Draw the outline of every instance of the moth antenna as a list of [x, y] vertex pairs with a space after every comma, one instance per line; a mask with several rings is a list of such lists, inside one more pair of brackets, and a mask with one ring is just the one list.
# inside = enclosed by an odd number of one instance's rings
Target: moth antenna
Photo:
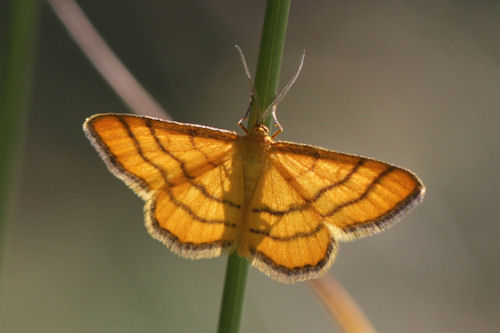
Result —
[[297, 79], [302, 69], [304, 63], [305, 55], [306, 51], [304, 50], [300, 59], [299, 65], [295, 73], [291, 79], [283, 89], [277, 96], [274, 100], [267, 108], [264, 112], [263, 116], [264, 120], [265, 118], [270, 111], [277, 106], [277, 105], [283, 98], [286, 95]]
[[[249, 70], [248, 67], [244, 54], [241, 48], [237, 45], [235, 45], [235, 47], [239, 53], [240, 59], [244, 68], [245, 73], [248, 80], [250, 84], [251, 90], [251, 95], [250, 104], [254, 101], [255, 101], [257, 109], [259, 112], [259, 114], [261, 114], [260, 109], [260, 103], [259, 103], [257, 94], [255, 86]], [[247, 110], [245, 117], [243, 117], [240, 121], [240, 122], [247, 118], [248, 116], [249, 110]]]

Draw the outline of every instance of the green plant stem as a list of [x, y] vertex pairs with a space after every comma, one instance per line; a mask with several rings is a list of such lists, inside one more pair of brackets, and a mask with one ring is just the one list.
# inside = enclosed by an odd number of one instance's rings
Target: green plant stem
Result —
[[[257, 124], [263, 115], [258, 112], [263, 112], [273, 100], [277, 90], [287, 24], [290, 5], [290, 0], [268, 0], [265, 15], [258, 61], [256, 74], [255, 85], [259, 107], [253, 103], [250, 113], [247, 128], [251, 128]], [[240, 322], [248, 270], [248, 261], [234, 253], [228, 257], [223, 294], [219, 318], [218, 333], [235, 333], [239, 331]], [[272, 124], [272, 118], [270, 115], [261, 122], [270, 129]]]
[[[283, 51], [290, 5], [290, 0], [268, 0], [264, 22], [257, 68], [255, 79], [255, 86], [259, 104], [259, 108], [254, 104], [250, 112], [247, 129], [258, 124], [260, 117], [259, 112], [263, 112], [271, 103], [274, 99], [277, 92]], [[261, 122], [271, 130], [273, 120], [271, 115], [267, 115], [266, 119]]]
[[239, 328], [246, 283], [248, 268], [248, 261], [244, 258], [240, 257], [234, 252], [228, 257], [223, 295], [219, 317], [218, 333], [234, 332], [238, 332]]
[[0, 80], [0, 242], [2, 239], [1, 232], [4, 228], [12, 190], [11, 186], [14, 182], [18, 153], [23, 137], [26, 109], [31, 78], [31, 71], [39, 5], [39, 0], [12, 0], [6, 4], [7, 9], [3, 16], [2, 28], [6, 30], [4, 44], [0, 46], [0, 50], [3, 50]]

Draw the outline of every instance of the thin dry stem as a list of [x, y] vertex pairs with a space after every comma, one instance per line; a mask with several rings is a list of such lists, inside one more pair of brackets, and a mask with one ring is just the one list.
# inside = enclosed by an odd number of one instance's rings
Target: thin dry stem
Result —
[[330, 275], [327, 274], [318, 279], [310, 281], [310, 285], [318, 297], [341, 328], [347, 333], [375, 333], [376, 331], [364, 314], [344, 288]]
[[47, 0], [47, 1], [77, 44], [102, 76], [130, 109], [136, 114], [165, 119], [170, 119], [167, 113], [159, 104], [140, 84], [131, 74], [106, 43], [74, 0]]

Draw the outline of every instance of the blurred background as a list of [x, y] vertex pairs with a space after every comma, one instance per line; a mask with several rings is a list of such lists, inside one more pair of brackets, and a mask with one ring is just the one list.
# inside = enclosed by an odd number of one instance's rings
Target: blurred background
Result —
[[[317, 145], [334, 150], [371, 156], [414, 170], [427, 186], [426, 199], [406, 219], [382, 234], [340, 246], [339, 256], [330, 271], [350, 293], [380, 332], [494, 332], [500, 328], [499, 250], [500, 146], [500, 4], [495, 1], [407, 1], [292, 1], [282, 72], [282, 83], [288, 80], [296, 69], [303, 48], [307, 53], [302, 75], [278, 109], [278, 117], [285, 130], [280, 139]], [[80, 51], [47, 4], [42, 3], [29, 114], [20, 181], [10, 219], [4, 234], [0, 303], [0, 332], [212, 332], [217, 324], [226, 258], [192, 261], [181, 259], [149, 236], [143, 224], [142, 201], [108, 171], [80, 130], [85, 117], [101, 112], [129, 112]], [[234, 44], [241, 46], [254, 73], [266, 1], [119, 1], [81, 1], [82, 8], [118, 56], [175, 120], [235, 130], [247, 107], [249, 89]], [[241, 332], [330, 332], [338, 329], [307, 284], [281, 285], [251, 267], [249, 274]]]

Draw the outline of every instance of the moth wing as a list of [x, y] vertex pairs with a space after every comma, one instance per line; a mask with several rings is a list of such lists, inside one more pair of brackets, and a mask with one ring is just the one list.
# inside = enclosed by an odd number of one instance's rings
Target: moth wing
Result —
[[241, 161], [235, 159], [233, 149], [237, 135], [231, 132], [206, 127], [159, 120], [153, 118], [115, 114], [100, 114], [87, 119], [84, 125], [84, 131], [105, 162], [109, 170], [121, 179], [146, 201], [145, 210], [146, 226], [153, 237], [163, 242], [175, 252], [185, 257], [192, 258], [213, 257], [230, 250], [234, 243], [236, 226], [240, 221], [243, 192], [241, 169]]
[[311, 146], [282, 142], [277, 142], [271, 147], [270, 158], [272, 162], [282, 175], [308, 205], [312, 205], [333, 232], [336, 239], [345, 241], [359, 238], [379, 232], [399, 220], [404, 213], [417, 204], [422, 201], [425, 191], [424, 186], [417, 176], [410, 171], [377, 160], [335, 152]]

